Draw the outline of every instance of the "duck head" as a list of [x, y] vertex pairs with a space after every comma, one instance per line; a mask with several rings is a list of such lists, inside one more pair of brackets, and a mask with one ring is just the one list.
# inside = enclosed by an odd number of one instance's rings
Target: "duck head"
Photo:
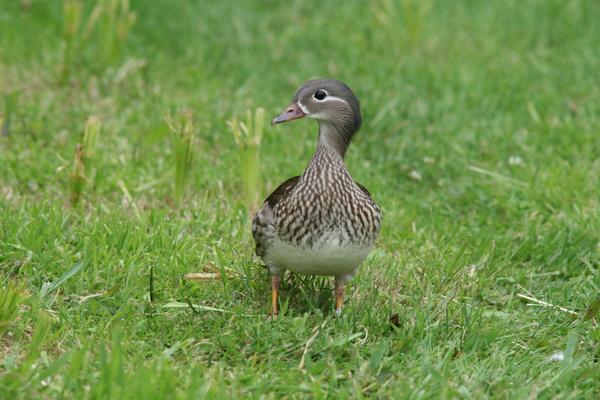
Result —
[[343, 157], [348, 146], [353, 136], [360, 128], [361, 122], [360, 104], [358, 99], [350, 88], [341, 81], [329, 79], [308, 80], [295, 93], [291, 104], [279, 115], [272, 119], [273, 125], [305, 117], [317, 120], [319, 124], [319, 135], [318, 146], [326, 146], [334, 150]]

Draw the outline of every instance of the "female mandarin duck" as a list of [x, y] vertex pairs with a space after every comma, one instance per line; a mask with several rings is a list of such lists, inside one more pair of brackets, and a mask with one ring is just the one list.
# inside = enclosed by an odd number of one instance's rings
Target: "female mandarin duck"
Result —
[[262, 258], [272, 275], [272, 315], [278, 315], [278, 294], [281, 276], [285, 270], [304, 275], [335, 276], [336, 314], [341, 312], [345, 285], [355, 273], [372, 248], [380, 230], [381, 217], [380, 210], [367, 189], [353, 180], [345, 166], [343, 158], [353, 136], [362, 124], [359, 101], [349, 87], [337, 80], [318, 79], [308, 81], [297, 90], [291, 103], [284, 112], [272, 120], [273, 125], [305, 117], [315, 119], [320, 124], [316, 151], [303, 174], [289, 179], [283, 183], [266, 199], [253, 220], [253, 234], [256, 244], [256, 254]]

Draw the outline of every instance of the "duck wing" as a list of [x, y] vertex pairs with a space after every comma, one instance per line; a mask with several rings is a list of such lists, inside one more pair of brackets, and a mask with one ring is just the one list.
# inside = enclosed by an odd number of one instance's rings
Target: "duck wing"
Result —
[[261, 257], [262, 257], [266, 254], [270, 239], [272, 236], [274, 231], [273, 220], [273, 210], [276, 204], [288, 195], [298, 183], [300, 176], [296, 176], [291, 178], [290, 178], [278, 186], [266, 199], [263, 204], [257, 212], [253, 220], [252, 228], [252, 232], [256, 245], [256, 254]]
[[370, 198], [372, 197], [370, 193], [366, 187], [359, 183], [355, 181], [356, 185], [360, 188], [362, 192]]

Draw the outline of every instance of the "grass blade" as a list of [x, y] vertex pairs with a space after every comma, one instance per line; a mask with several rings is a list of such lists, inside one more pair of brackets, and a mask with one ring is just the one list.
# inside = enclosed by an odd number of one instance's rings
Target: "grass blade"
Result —
[[82, 269], [86, 264], [82, 261], [80, 261], [75, 264], [59, 278], [50, 284], [46, 283], [43, 285], [40, 291], [40, 298], [43, 299], [50, 293], [56, 289]]
[[174, 167], [175, 171], [174, 182], [174, 199], [178, 205], [185, 195], [193, 162], [193, 148], [197, 127], [191, 110], [181, 110], [174, 116], [167, 116], [165, 120], [170, 128], [174, 155]]
[[230, 128], [238, 149], [240, 160], [240, 174], [242, 181], [244, 203], [251, 214], [257, 210], [260, 198], [260, 149], [264, 128], [265, 112], [263, 108], [259, 108], [254, 111], [254, 115], [249, 109], [246, 113], [246, 122], [241, 122], [235, 118], [227, 122]]
[[22, 286], [12, 281], [8, 281], [0, 290], [0, 338], [13, 322], [17, 316], [19, 304], [23, 302], [24, 298], [23, 290]]

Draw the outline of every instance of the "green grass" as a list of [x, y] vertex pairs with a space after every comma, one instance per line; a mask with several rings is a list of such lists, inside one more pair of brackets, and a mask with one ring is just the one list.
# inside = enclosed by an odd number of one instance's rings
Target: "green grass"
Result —
[[[80, 28], [72, 42], [65, 76], [63, 6], [59, 0], [5, 1], [0, 9], [0, 208], [0, 398], [281, 398], [389, 398], [597, 398], [600, 394], [600, 332], [596, 317], [600, 287], [600, 6], [593, 0], [375, 2], [267, 1], [131, 1], [132, 26], [120, 37], [108, 15], [87, 36], [83, 30], [95, 4], [83, 2]], [[281, 111], [303, 80], [324, 75], [347, 81], [363, 102], [364, 126], [346, 156], [351, 174], [372, 192], [383, 210], [384, 220], [379, 244], [350, 285], [343, 316], [334, 318], [330, 280], [290, 278], [282, 286], [283, 315], [275, 322], [265, 318], [270, 302], [270, 279], [254, 255], [240, 172], [240, 154], [226, 121], [244, 118], [246, 110], [265, 109], [268, 117]], [[302, 171], [315, 147], [316, 124], [307, 120], [265, 129], [260, 150], [262, 197], [283, 180]], [[196, 129], [186, 195], [179, 204], [172, 198], [176, 155], [165, 117], [183, 109], [193, 109]], [[75, 150], [90, 115], [103, 122], [95, 149], [93, 179], [85, 175], [77, 207], [70, 205]], [[197, 283], [181, 279], [186, 272], [222, 272], [223, 280]], [[555, 306], [541, 306], [523, 295]], [[562, 362], [551, 358], [562, 351]]]

